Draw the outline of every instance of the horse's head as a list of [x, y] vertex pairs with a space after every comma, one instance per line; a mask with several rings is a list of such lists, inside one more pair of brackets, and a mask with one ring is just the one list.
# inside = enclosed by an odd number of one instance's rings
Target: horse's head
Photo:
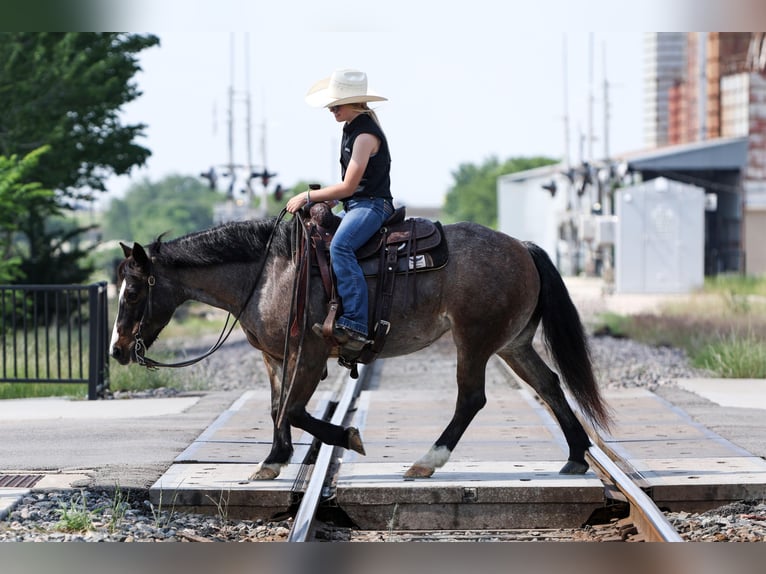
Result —
[[177, 305], [172, 304], [168, 286], [163, 286], [161, 281], [156, 277], [152, 261], [140, 244], [134, 243], [132, 248], [120, 243], [125, 256], [118, 269], [118, 282], [120, 286], [117, 316], [114, 324], [110, 346], [110, 355], [122, 365], [132, 362], [141, 363], [145, 352], [157, 338], [160, 332], [168, 323]]

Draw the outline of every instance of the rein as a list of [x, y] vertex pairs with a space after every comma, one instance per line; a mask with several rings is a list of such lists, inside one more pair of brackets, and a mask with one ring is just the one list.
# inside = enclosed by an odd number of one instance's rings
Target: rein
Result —
[[[295, 235], [295, 246], [298, 256], [298, 261], [296, 267], [296, 273], [292, 291], [290, 311], [285, 332], [285, 340], [283, 354], [283, 363], [277, 417], [275, 423], [279, 428], [282, 424], [288, 399], [298, 372], [303, 349], [303, 345], [308, 326], [307, 321], [309, 315], [308, 311], [310, 294], [310, 272], [309, 265], [310, 239], [300, 210], [294, 214], [297, 233]], [[305, 276], [304, 300], [301, 312], [302, 325], [299, 331], [298, 345], [289, 384], [287, 384], [288, 358], [293, 323], [297, 324], [296, 314], [300, 308], [298, 298], [301, 292], [300, 281]]]
[[149, 369], [155, 369], [159, 367], [178, 368], [189, 366], [195, 364], [211, 355], [221, 347], [233, 331], [253, 296], [270, 251], [277, 228], [287, 211], [283, 208], [277, 218], [269, 236], [261, 263], [254, 284], [240, 310], [235, 317], [230, 327], [228, 325], [233, 314], [228, 314], [221, 333], [215, 344], [202, 355], [195, 358], [175, 363], [164, 363], [145, 356], [146, 349], [142, 335], [142, 329], [146, 318], [151, 316], [152, 298], [152, 289], [156, 282], [151, 267], [151, 258], [149, 263], [150, 267], [149, 274], [147, 279], [148, 291], [145, 307], [135, 335], [135, 346], [134, 351], [137, 363]]

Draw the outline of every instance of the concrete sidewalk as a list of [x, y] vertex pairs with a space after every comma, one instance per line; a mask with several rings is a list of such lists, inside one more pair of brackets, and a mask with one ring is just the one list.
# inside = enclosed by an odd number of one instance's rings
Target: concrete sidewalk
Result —
[[703, 398], [722, 407], [730, 407], [748, 409], [757, 409], [766, 410], [766, 379], [733, 379], [712, 378], [708, 379], [679, 379], [675, 381], [678, 387]]
[[74, 400], [58, 397], [2, 400], [0, 404], [0, 421], [6, 422], [15, 421], [27, 421], [61, 419], [93, 420], [98, 419], [117, 419], [177, 415], [192, 407], [200, 400], [199, 396], [184, 397], [131, 399], [99, 401]]

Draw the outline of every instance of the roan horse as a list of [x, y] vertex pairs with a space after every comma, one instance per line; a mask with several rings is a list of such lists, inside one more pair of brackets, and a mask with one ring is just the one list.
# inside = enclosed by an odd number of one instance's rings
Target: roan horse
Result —
[[[564, 474], [583, 474], [589, 469], [584, 455], [591, 441], [567, 402], [558, 377], [533, 348], [533, 338], [541, 321], [545, 341], [564, 381], [587, 418], [602, 428], [609, 427], [610, 411], [601, 398], [593, 372], [581, 319], [559, 274], [545, 252], [538, 246], [475, 224], [466, 222], [443, 226], [450, 257], [446, 267], [420, 274], [414, 284], [396, 283], [390, 332], [380, 358], [399, 356], [423, 349], [451, 330], [457, 352], [457, 400], [453, 417], [431, 448], [406, 471], [405, 478], [427, 478], [446, 463], [475, 414], [485, 405], [485, 367], [495, 353], [548, 404], [563, 431], [569, 448], [568, 460], [560, 472]], [[166, 242], [159, 239], [146, 249], [137, 243], [122, 246], [126, 258], [119, 267], [120, 290], [119, 305], [110, 347], [111, 356], [120, 363], [143, 362], [143, 353], [156, 339], [179, 305], [189, 300], [199, 301], [235, 314], [251, 345], [262, 352], [270, 378], [274, 427], [272, 449], [249, 479], [274, 479], [292, 455], [291, 425], [303, 429], [325, 443], [365, 453], [357, 429], [338, 426], [312, 417], [305, 409], [326, 369], [332, 350], [323, 338], [310, 331], [304, 335], [299, 362], [291, 351], [286, 367], [295, 370], [293, 386], [280, 406], [282, 378], [296, 261], [292, 223], [274, 219], [229, 223]], [[326, 298], [321, 282], [312, 283], [307, 306], [308, 325], [325, 320]]]

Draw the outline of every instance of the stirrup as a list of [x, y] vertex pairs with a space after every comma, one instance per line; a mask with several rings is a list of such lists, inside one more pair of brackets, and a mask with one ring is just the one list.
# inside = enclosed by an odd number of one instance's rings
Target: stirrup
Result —
[[358, 370], [358, 362], [357, 364], [358, 355], [352, 358], [347, 358], [341, 354], [338, 358], [338, 363], [339, 365], [348, 369], [351, 371], [349, 376], [353, 379], [358, 379], [359, 375]]

